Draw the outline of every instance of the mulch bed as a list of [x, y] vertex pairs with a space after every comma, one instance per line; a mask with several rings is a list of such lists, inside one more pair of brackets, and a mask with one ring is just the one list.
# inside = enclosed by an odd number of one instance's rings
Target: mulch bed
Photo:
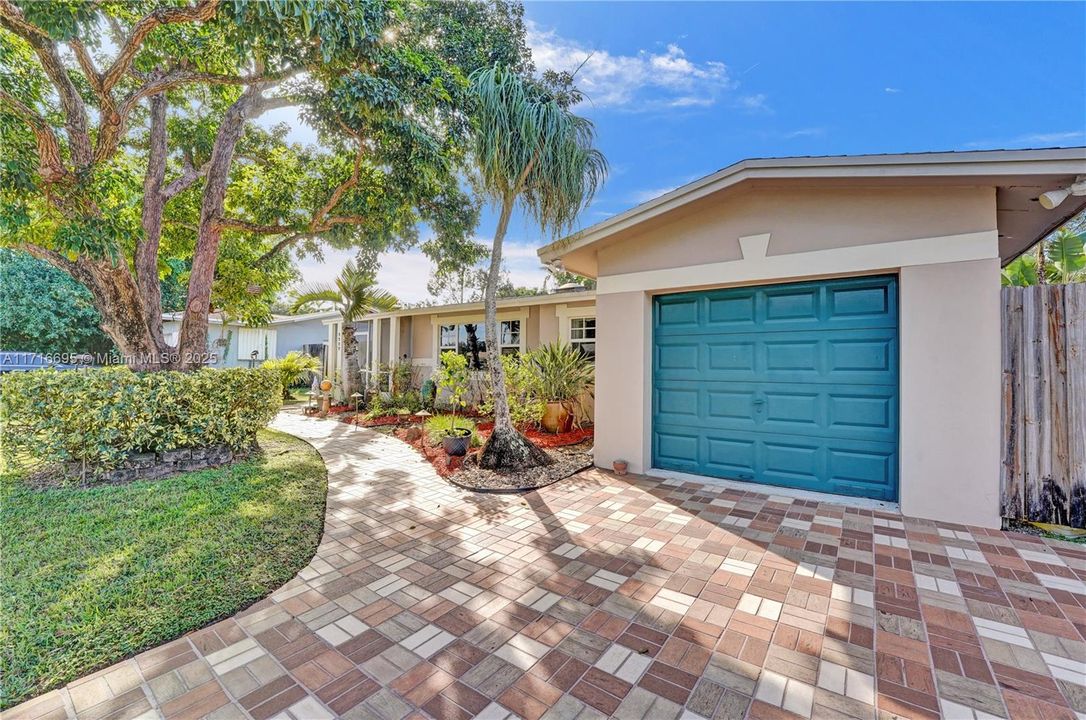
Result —
[[592, 455], [588, 452], [592, 446], [591, 441], [555, 447], [543, 450], [554, 460], [552, 464], [520, 471], [500, 472], [479, 468], [477, 464], [477, 454], [469, 455], [459, 472], [446, 478], [452, 483], [462, 488], [478, 492], [499, 493], [516, 493], [542, 488], [569, 477], [593, 465]]
[[[431, 445], [424, 433], [410, 440], [408, 435], [415, 436], [410, 427], [401, 427], [391, 431], [394, 436], [415, 448], [434, 468], [438, 475], [463, 488], [483, 492], [496, 492], [505, 493], [526, 491], [550, 485], [592, 465], [592, 457], [588, 451], [592, 448], [593, 428], [576, 429], [568, 433], [552, 434], [533, 429], [526, 430], [525, 435], [544, 450], [553, 460], [553, 464], [523, 471], [503, 473], [482, 469], [477, 466], [478, 448], [473, 448], [465, 458], [448, 456], [440, 444]], [[484, 439], [489, 436], [494, 423], [483, 423], [477, 428]]]
[[[594, 435], [593, 427], [576, 428], [566, 433], [551, 433], [531, 426], [519, 429], [526, 437], [539, 447], [547, 449], [579, 444], [592, 439]], [[484, 440], [488, 438], [493, 427], [493, 422], [477, 424], [477, 431]]]

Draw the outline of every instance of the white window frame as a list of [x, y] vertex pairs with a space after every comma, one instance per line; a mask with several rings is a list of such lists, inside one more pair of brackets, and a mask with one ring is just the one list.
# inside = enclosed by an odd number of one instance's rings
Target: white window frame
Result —
[[595, 324], [596, 318], [596, 305], [571, 307], [565, 304], [556, 305], [556, 314], [559, 320], [559, 341], [566, 344], [577, 345], [583, 342], [592, 342], [596, 344], [598, 354], [598, 326], [593, 327], [596, 331], [595, 336], [592, 340], [582, 339], [575, 340], [572, 336], [572, 325], [574, 320], [592, 320]]
[[[484, 325], [484, 318], [477, 315], [460, 315], [456, 316], [431, 316], [433, 353], [432, 360], [435, 368], [440, 366], [440, 357], [443, 347], [441, 343], [441, 327], [446, 326], [457, 326], [467, 324]], [[520, 321], [520, 327], [517, 344], [501, 344], [501, 350], [516, 348], [519, 353], [525, 353], [527, 313], [521, 310], [498, 312], [497, 317], [498, 324], [508, 321]], [[444, 349], [456, 349], [452, 346]]]

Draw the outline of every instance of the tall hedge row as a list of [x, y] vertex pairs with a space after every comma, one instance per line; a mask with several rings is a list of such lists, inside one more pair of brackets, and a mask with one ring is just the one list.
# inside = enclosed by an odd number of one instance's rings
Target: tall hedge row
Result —
[[85, 462], [90, 475], [111, 468], [129, 454], [225, 444], [238, 449], [251, 441], [257, 430], [266, 426], [282, 404], [279, 374], [265, 369], [205, 369], [193, 372], [133, 372], [123, 367], [61, 371], [49, 369], [0, 375], [0, 433], [7, 456], [24, 455], [42, 462]]

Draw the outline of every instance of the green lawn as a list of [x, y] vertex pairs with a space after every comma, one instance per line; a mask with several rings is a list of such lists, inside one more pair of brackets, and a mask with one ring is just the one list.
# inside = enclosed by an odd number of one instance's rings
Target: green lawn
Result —
[[0, 581], [0, 707], [7, 707], [228, 615], [260, 599], [292, 577], [313, 556], [322, 531], [327, 482], [324, 464], [312, 446], [288, 435], [265, 430], [258, 437], [264, 455], [224, 468], [190, 473], [159, 481], [85, 489], [29, 490], [13, 472], [0, 477]]

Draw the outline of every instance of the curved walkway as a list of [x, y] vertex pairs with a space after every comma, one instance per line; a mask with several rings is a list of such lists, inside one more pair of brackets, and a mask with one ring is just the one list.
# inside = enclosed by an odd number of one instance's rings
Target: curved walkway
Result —
[[10, 710], [3, 717], [432, 718], [738, 718], [831, 717], [1068, 718], [1086, 718], [1086, 547], [1018, 535], [935, 523], [824, 503], [590, 471], [541, 491], [517, 496], [476, 495], [444, 483], [409, 447], [378, 432], [281, 413], [273, 426], [313, 442], [329, 466], [326, 532], [313, 561], [282, 589], [237, 616], [126, 661]]

